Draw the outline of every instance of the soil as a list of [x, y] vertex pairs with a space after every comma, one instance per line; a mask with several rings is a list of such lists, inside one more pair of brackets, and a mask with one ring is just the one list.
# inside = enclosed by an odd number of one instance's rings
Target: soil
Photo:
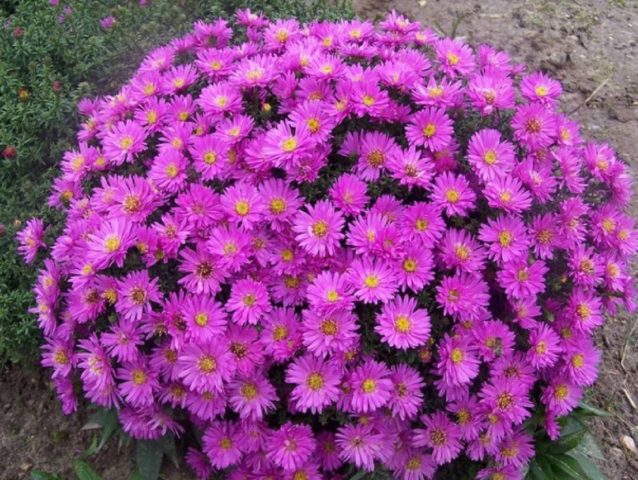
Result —
[[[464, 0], [445, 1], [425, 0], [354, 0], [355, 9], [360, 16], [374, 19], [393, 8], [449, 35], [457, 22], [456, 35], [464, 37], [471, 44], [489, 43], [510, 53], [515, 61], [528, 64], [531, 70], [542, 69], [562, 81], [565, 91], [561, 108], [582, 123], [582, 133], [589, 138], [608, 141], [632, 168], [635, 175], [638, 171], [638, 2], [631, 0], [532, 0], [520, 1], [490, 0], [482, 3]], [[45, 373], [33, 366], [22, 367], [0, 372], [0, 480], [29, 479], [31, 470], [42, 470], [73, 478], [71, 464], [81, 457], [96, 432], [81, 430], [89, 415], [84, 413], [64, 417]], [[602, 449], [604, 459], [598, 461], [607, 478], [615, 480], [633, 480], [638, 478], [638, 456], [623, 449], [619, 439], [623, 435], [633, 436], [638, 444], [638, 375], [637, 318], [623, 315], [608, 320], [598, 339], [605, 353], [597, 386], [588, 393], [588, 402], [612, 413], [612, 417], [592, 420], [594, 433]], [[119, 449], [116, 441], [110, 441], [102, 452], [86, 460], [107, 480], [126, 480], [134, 468], [134, 455], [132, 447]], [[169, 467], [164, 469], [163, 478], [173, 480], [192, 478], [186, 471]], [[632, 213], [638, 217], [638, 196], [634, 195]]]

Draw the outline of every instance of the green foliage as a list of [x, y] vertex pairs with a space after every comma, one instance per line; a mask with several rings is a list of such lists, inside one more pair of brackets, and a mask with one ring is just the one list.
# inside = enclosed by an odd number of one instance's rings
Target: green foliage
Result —
[[73, 470], [78, 480], [102, 480], [102, 478], [89, 464], [82, 460], [75, 460], [73, 463]]
[[[340, 18], [353, 16], [348, 0], [175, 0], [156, 0], [141, 8], [136, 1], [64, 2], [58, 7], [50, 6], [48, 0], [0, 1], [0, 153], [8, 146], [15, 148], [15, 155], [0, 156], [0, 222], [6, 230], [0, 241], [0, 364], [36, 358], [35, 351], [41, 338], [32, 315], [26, 312], [34, 304], [30, 290], [38, 267], [25, 267], [16, 254], [15, 234], [30, 217], [42, 217], [46, 224], [56, 223], [57, 214], [46, 207], [50, 183], [57, 173], [55, 167], [65, 150], [73, 148], [79, 119], [74, 105], [83, 97], [115, 93], [130, 76], [148, 51], [189, 30], [196, 19], [231, 18], [236, 8], [250, 8], [274, 18], [294, 16], [303, 21], [315, 18]], [[104, 31], [99, 24], [100, 18], [113, 15], [118, 21], [110, 31]], [[64, 4], [73, 5], [73, 12], [60, 21]]]
[[591, 406], [582, 403], [570, 416], [561, 419], [561, 437], [556, 441], [551, 441], [542, 430], [537, 431], [535, 438], [536, 457], [532, 460], [526, 480], [601, 480], [605, 478], [591, 458], [602, 460], [602, 452], [589, 432], [586, 423], [586, 418], [593, 415], [600, 416], [608, 416], [608, 413]]

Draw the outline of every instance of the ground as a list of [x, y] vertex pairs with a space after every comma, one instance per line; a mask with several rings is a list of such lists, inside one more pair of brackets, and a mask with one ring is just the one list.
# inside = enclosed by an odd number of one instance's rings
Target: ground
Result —
[[[482, 2], [463, 0], [446, 1], [422, 0], [354, 0], [354, 6], [360, 16], [374, 18], [393, 8], [449, 35], [457, 22], [456, 35], [465, 37], [470, 44], [489, 43], [510, 53], [516, 61], [528, 64], [531, 69], [541, 69], [561, 80], [565, 90], [562, 107], [583, 125], [585, 137], [608, 141], [634, 172], [638, 171], [638, 2], [631, 0], [580, 0], [576, 1], [544, 0], [511, 1], [493, 0]], [[0, 374], [0, 480], [28, 479], [31, 469], [47, 470], [71, 476], [70, 466], [89, 444], [92, 433], [81, 429], [87, 415], [63, 416], [45, 375], [35, 369], [21, 370], [14, 368]], [[601, 466], [607, 478], [614, 480], [632, 480], [638, 478], [638, 456], [621, 448], [620, 437], [627, 434], [638, 440], [638, 355], [636, 318], [625, 315], [608, 321], [598, 339], [605, 352], [599, 382], [588, 395], [590, 403], [614, 413], [612, 417], [593, 421], [593, 427], [604, 454]], [[106, 479], [127, 479], [133, 467], [133, 455], [126, 449], [119, 451], [114, 441], [105, 450], [88, 461]], [[189, 474], [171, 469], [164, 476], [170, 480], [190, 478]], [[638, 203], [635, 199], [631, 209], [635, 217], [638, 212]]]

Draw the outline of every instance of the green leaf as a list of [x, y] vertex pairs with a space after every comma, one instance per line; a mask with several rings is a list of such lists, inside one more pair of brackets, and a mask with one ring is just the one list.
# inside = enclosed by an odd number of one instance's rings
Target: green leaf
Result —
[[589, 480], [606, 480], [604, 476], [600, 471], [596, 465], [588, 458], [580, 453], [574, 452], [570, 452], [569, 456], [573, 457], [578, 463], [582, 470], [586, 475]]
[[590, 433], [586, 433], [582, 441], [576, 448], [573, 453], [576, 453], [588, 458], [594, 458], [600, 460], [604, 460], [604, 456], [602, 451], [595, 439]]
[[566, 454], [560, 454], [558, 455], [548, 455], [547, 457], [554, 470], [556, 470], [559, 475], [556, 479], [565, 480], [569, 479], [578, 480], [590, 480], [581, 467], [576, 459]]
[[62, 479], [59, 475], [50, 473], [43, 471], [32, 471], [30, 475], [31, 476], [31, 480], [62, 480]]
[[590, 405], [583, 401], [581, 401], [578, 407], [577, 411], [582, 415], [586, 416], [590, 416], [609, 417], [614, 415], [609, 412]]
[[157, 480], [159, 477], [164, 453], [162, 448], [158, 441], [138, 441], [136, 448], [136, 458], [137, 468], [142, 480]]
[[584, 437], [587, 432], [587, 430], [583, 428], [583, 429], [575, 431], [566, 435], [562, 435], [554, 444], [549, 447], [549, 451], [553, 454], [560, 454], [565, 453], [572, 450], [578, 446], [582, 441]]
[[179, 466], [179, 462], [178, 457], [174, 435], [168, 432], [164, 437], [160, 438], [158, 441], [163, 453], [170, 459], [177, 469]]
[[102, 480], [100, 475], [92, 469], [92, 467], [82, 460], [75, 460], [73, 463], [73, 470], [78, 479], [79, 480]]
[[531, 480], [552, 480], [551, 473], [551, 469], [548, 473], [538, 460], [534, 459], [530, 464], [530, 468], [528, 473], [527, 478]]
[[88, 423], [83, 428], [90, 427], [94, 425], [98, 425], [102, 428], [102, 432], [99, 441], [94, 441], [86, 451], [86, 455], [93, 455], [99, 452], [106, 444], [116, 431], [119, 425], [117, 413], [114, 409], [106, 410], [108, 409], [102, 409], [91, 416]]

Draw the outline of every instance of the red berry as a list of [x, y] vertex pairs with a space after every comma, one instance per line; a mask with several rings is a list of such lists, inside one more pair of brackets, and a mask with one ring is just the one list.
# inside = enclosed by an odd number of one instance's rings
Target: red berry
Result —
[[2, 153], [5, 158], [13, 158], [16, 156], [17, 152], [16, 148], [11, 145], [7, 145], [4, 149]]

